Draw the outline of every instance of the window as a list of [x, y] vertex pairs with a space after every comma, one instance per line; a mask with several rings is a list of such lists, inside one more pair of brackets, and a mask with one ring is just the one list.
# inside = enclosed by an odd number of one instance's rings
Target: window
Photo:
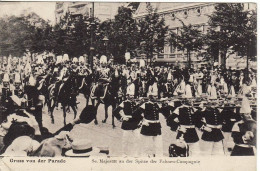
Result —
[[184, 18], [187, 18], [188, 16], [188, 11], [184, 11]]
[[201, 14], [201, 9], [199, 8], [195, 11], [197, 12], [197, 16], [200, 16]]

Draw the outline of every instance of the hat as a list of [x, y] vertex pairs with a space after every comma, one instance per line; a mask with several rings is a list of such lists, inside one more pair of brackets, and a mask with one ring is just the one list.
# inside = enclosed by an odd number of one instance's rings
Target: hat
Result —
[[66, 152], [65, 155], [65, 156], [72, 157], [88, 157], [92, 155], [97, 155], [100, 151], [101, 150], [92, 146], [92, 142], [88, 139], [75, 139], [77, 140], [73, 140], [72, 145], [72, 149]]
[[81, 63], [85, 63], [84, 57], [82, 56], [79, 57], [79, 62]]
[[106, 64], [107, 62], [107, 57], [104, 55], [103, 54], [100, 58], [100, 64]]
[[74, 57], [72, 62], [75, 63], [79, 62], [78, 61], [78, 58]]
[[9, 82], [10, 80], [9, 75], [6, 73], [5, 73], [3, 78], [3, 82]]
[[3, 155], [6, 156], [26, 156], [30, 153], [35, 152], [33, 151], [37, 150], [40, 145], [41, 144], [37, 141], [32, 139], [31, 137], [27, 136], [21, 136], [17, 138], [8, 146], [8, 147]]
[[36, 85], [36, 81], [35, 78], [31, 75], [29, 79], [29, 85], [31, 86], [35, 86]]
[[251, 109], [249, 99], [248, 101], [247, 97], [244, 96], [242, 100], [241, 108], [240, 109], [240, 113], [251, 113]]
[[62, 62], [63, 58], [62, 56], [57, 56], [56, 64], [58, 64]]
[[15, 81], [13, 82], [17, 83], [21, 83], [20, 73], [19, 75], [19, 73], [15, 73]]
[[64, 54], [63, 57], [63, 62], [69, 61], [69, 57], [68, 54]]

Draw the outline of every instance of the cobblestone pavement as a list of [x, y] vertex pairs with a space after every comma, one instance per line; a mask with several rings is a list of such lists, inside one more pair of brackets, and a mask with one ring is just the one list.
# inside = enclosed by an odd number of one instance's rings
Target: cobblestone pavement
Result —
[[[108, 147], [110, 152], [110, 156], [121, 156], [122, 154], [121, 146], [122, 136], [121, 123], [115, 119], [116, 128], [112, 128], [111, 107], [109, 107], [108, 112], [109, 116], [106, 123], [101, 123], [105, 116], [104, 107], [102, 103], [98, 109], [97, 120], [98, 118], [98, 125], [95, 125], [94, 122], [87, 124], [76, 124], [70, 134], [73, 139], [79, 138], [83, 138], [90, 139], [94, 146], [101, 147]], [[44, 108], [43, 117], [43, 124], [52, 133], [63, 127], [63, 113], [59, 106], [58, 110], [54, 109], [54, 114], [55, 124], [51, 123], [50, 115], [46, 112], [48, 108]], [[170, 130], [169, 126], [166, 126], [166, 122], [163, 115], [160, 115], [160, 119], [162, 127], [163, 147], [164, 156], [168, 156], [168, 149], [169, 145], [175, 141], [176, 133]], [[85, 99], [83, 95], [79, 95], [76, 101], [80, 102], [78, 105], [78, 115], [82, 111], [85, 105]], [[73, 120], [74, 115], [72, 110], [67, 115], [66, 119], [67, 123]], [[233, 146], [231, 137], [228, 142], [229, 146]], [[198, 131], [199, 137], [201, 137], [201, 133], [202, 132]], [[141, 141], [140, 143], [141, 147], [143, 145]], [[230, 155], [227, 152], [226, 155]]]

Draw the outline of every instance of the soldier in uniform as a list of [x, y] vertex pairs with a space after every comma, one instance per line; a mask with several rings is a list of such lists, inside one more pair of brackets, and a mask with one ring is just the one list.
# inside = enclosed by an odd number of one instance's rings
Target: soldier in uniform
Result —
[[12, 94], [11, 90], [10, 89], [10, 81], [8, 73], [5, 73], [3, 77], [1, 89], [1, 106], [3, 110], [3, 113], [7, 113], [6, 114], [10, 113], [12, 111], [8, 112], [10, 111], [8, 110], [12, 110], [10, 106], [10, 101], [11, 103], [10, 97]]
[[195, 156], [199, 155], [200, 148], [199, 145], [199, 138], [198, 136], [195, 128], [200, 126], [201, 123], [200, 118], [201, 120], [200, 114], [197, 110], [196, 108], [192, 107], [191, 101], [187, 100], [184, 100], [182, 105], [176, 108], [173, 113], [174, 116], [173, 119], [179, 126], [177, 130], [178, 133], [176, 139], [178, 139], [183, 135], [184, 140], [189, 146], [189, 155], [191, 156]]
[[203, 122], [201, 124], [202, 126], [200, 128], [203, 132], [201, 139], [202, 139], [202, 146], [201, 151], [202, 155], [224, 155], [224, 146], [223, 141], [224, 137], [222, 131], [222, 127], [225, 119], [226, 121], [227, 119], [222, 112], [222, 110], [219, 105], [215, 102], [212, 101], [207, 104], [208, 106], [203, 108], [201, 113], [201, 117]]
[[141, 148], [143, 149], [142, 154], [144, 156], [148, 156], [153, 157], [151, 156], [162, 157], [163, 155], [163, 146], [161, 132], [161, 125], [159, 119], [159, 113], [165, 114], [162, 110], [162, 106], [155, 101], [155, 98], [158, 97], [158, 90], [155, 88], [149, 88], [149, 93], [148, 91], [149, 96], [149, 100], [141, 105], [139, 109], [140, 112], [143, 113], [144, 118], [142, 122], [141, 133], [141, 138], [144, 146]]
[[27, 97], [28, 105], [28, 111], [34, 115], [36, 120], [38, 123], [40, 128], [42, 128], [42, 111], [43, 105], [40, 99], [39, 100], [40, 94], [39, 90], [38, 90], [36, 85], [37, 83], [35, 78], [34, 78], [32, 74], [29, 79], [29, 81], [28, 85], [24, 88], [26, 90], [24, 91]]
[[124, 157], [125, 156], [130, 156], [134, 157], [138, 155], [138, 147], [140, 131], [138, 128], [140, 122], [142, 119], [141, 113], [135, 112], [137, 110], [137, 106], [134, 100], [133, 101], [135, 90], [135, 86], [132, 82], [127, 88], [127, 99], [121, 103], [114, 113], [114, 114], [118, 120], [119, 118], [122, 122], [121, 130], [122, 129], [123, 130], [122, 145], [122, 149]]

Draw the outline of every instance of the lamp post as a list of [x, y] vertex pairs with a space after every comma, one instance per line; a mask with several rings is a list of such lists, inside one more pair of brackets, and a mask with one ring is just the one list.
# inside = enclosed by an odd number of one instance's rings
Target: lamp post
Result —
[[94, 19], [94, 2], [92, 2], [92, 9], [91, 13], [92, 11], [91, 18], [91, 22], [92, 20], [91, 25], [91, 37], [90, 52], [89, 61], [90, 63], [92, 71], [93, 69], [93, 63], [94, 49], [93, 45], [94, 33], [94, 24], [95, 26]]
[[104, 42], [105, 50], [105, 54], [108, 58], [107, 49], [109, 39], [108, 39], [106, 35], [102, 40]]

